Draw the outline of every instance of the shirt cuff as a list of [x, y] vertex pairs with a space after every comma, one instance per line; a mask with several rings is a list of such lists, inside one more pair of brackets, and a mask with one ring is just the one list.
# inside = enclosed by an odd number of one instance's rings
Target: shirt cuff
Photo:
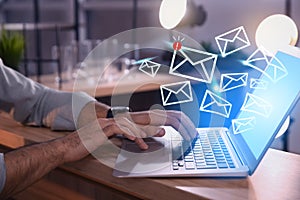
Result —
[[95, 102], [96, 100], [97, 99], [93, 98], [85, 93], [81, 92], [74, 92], [72, 98], [72, 104], [73, 116], [75, 124], [77, 127], [78, 120], [80, 113], [85, 106], [89, 103], [91, 102]]
[[6, 169], [5, 165], [4, 156], [1, 152], [0, 155], [0, 193], [1, 193], [4, 187], [6, 180]]
[[51, 126], [52, 131], [53, 130], [62, 130], [71, 131], [76, 130], [76, 128], [79, 116], [81, 111], [88, 103], [96, 101], [95, 99], [83, 92], [75, 92], [73, 93], [72, 94], [72, 103], [63, 106], [58, 109], [54, 120]]

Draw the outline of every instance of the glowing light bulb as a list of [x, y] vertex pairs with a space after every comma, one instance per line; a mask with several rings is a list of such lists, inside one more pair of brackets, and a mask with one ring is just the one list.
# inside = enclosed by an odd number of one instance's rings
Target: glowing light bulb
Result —
[[289, 45], [295, 45], [297, 41], [298, 36], [298, 32], [297, 27], [295, 23], [292, 19], [285, 15], [279, 14], [275, 14], [277, 15], [272, 15], [263, 20], [259, 25], [257, 29], [255, 39], [256, 39], [256, 43], [258, 47], [262, 47], [264, 48], [272, 54], [275, 55], [278, 50], [282, 47]]
[[172, 29], [176, 27], [180, 22], [184, 16], [186, 11], [187, 1], [188, 0], [163, 0], [161, 4], [159, 12], [159, 16], [160, 22], [163, 27], [167, 29]]

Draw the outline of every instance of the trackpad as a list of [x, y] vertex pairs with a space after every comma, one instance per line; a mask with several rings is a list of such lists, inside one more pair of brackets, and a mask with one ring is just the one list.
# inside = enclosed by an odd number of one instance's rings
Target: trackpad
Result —
[[123, 172], [130, 173], [147, 173], [159, 170], [168, 166], [170, 166], [170, 157], [171, 153], [170, 146], [170, 142], [162, 138], [146, 138], [145, 141], [149, 147], [147, 150], [141, 150], [135, 143], [130, 141], [124, 140], [120, 154], [119, 154], [116, 162], [115, 169]]

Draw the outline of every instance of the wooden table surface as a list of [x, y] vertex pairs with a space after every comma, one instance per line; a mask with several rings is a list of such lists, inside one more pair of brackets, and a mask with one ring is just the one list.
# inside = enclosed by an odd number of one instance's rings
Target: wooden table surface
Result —
[[[125, 179], [113, 177], [112, 174], [113, 169], [101, 163], [93, 157], [89, 156], [82, 160], [72, 163], [66, 164], [60, 167], [61, 170], [78, 176], [95, 184], [100, 184], [133, 197], [134, 198], [147, 199], [166, 199], [170, 200], [177, 199], [184, 200], [197, 199], [279, 199], [300, 199], [300, 156], [295, 154], [269, 149], [269, 150], [256, 171], [251, 177], [245, 178], [125, 178]], [[67, 132], [52, 132], [46, 128], [25, 127], [15, 122], [6, 115], [1, 114], [0, 131], [0, 143], [11, 148], [16, 148], [25, 144], [44, 141], [63, 136]], [[113, 151], [105, 154], [109, 162], [114, 162], [116, 155]], [[76, 194], [79, 199], [89, 199], [87, 198], [81, 198]]]

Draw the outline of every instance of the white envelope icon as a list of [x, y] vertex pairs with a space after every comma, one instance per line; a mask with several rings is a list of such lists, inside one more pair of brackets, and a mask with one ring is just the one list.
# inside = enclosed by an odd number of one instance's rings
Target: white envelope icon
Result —
[[215, 114], [228, 118], [230, 114], [232, 106], [232, 104], [226, 100], [214, 93], [208, 90], [206, 90], [205, 94], [202, 101], [200, 108], [200, 111], [207, 112]]
[[161, 66], [161, 64], [148, 60], [144, 60], [146, 61], [143, 61], [139, 68], [139, 70], [152, 77], [155, 77], [158, 71]]
[[[211, 83], [215, 69], [216, 65], [217, 57], [217, 55], [210, 53], [190, 48], [186, 47], [182, 47], [179, 51], [174, 51], [169, 72], [170, 74], [198, 81], [207, 83]], [[174, 67], [174, 63], [176, 56], [180, 56], [184, 59]], [[179, 55], [176, 54], [178, 53]]]
[[254, 128], [256, 123], [255, 118], [256, 117], [248, 117], [250, 118], [246, 118], [234, 119], [232, 121], [232, 126], [233, 132], [234, 134], [238, 134], [246, 132]]
[[[243, 26], [242, 26], [232, 30], [215, 37], [216, 42], [220, 51], [222, 56], [224, 57], [235, 52], [250, 46], [250, 42], [247, 35], [245, 30]], [[230, 48], [233, 47], [234, 47], [234, 49]]]
[[262, 47], [260, 47], [253, 53], [252, 53], [245, 63], [247, 65], [259, 71], [264, 75], [274, 82], [274, 83], [288, 75], [288, 73], [284, 65], [274, 56], [270, 57], [266, 55], [272, 55], [272, 54]]
[[221, 75], [220, 86], [220, 91], [223, 92], [227, 91], [241, 87], [243, 87], [247, 85], [248, 75], [248, 73], [226, 73], [228, 74], [223, 74]]
[[168, 84], [162, 85], [161, 84], [160, 88], [162, 99], [163, 105], [165, 106], [183, 103], [193, 101], [191, 86], [190, 82], [188, 81], [184, 81], [182, 82]]
[[260, 97], [254, 95], [249, 93], [247, 93], [243, 104], [241, 108], [242, 111], [250, 112], [266, 117], [270, 116], [272, 110], [272, 106], [271, 104]]
[[268, 86], [269, 82], [265, 81], [266, 80], [256, 79], [252, 78], [250, 81], [250, 88], [257, 89], [261, 89], [266, 90]]

